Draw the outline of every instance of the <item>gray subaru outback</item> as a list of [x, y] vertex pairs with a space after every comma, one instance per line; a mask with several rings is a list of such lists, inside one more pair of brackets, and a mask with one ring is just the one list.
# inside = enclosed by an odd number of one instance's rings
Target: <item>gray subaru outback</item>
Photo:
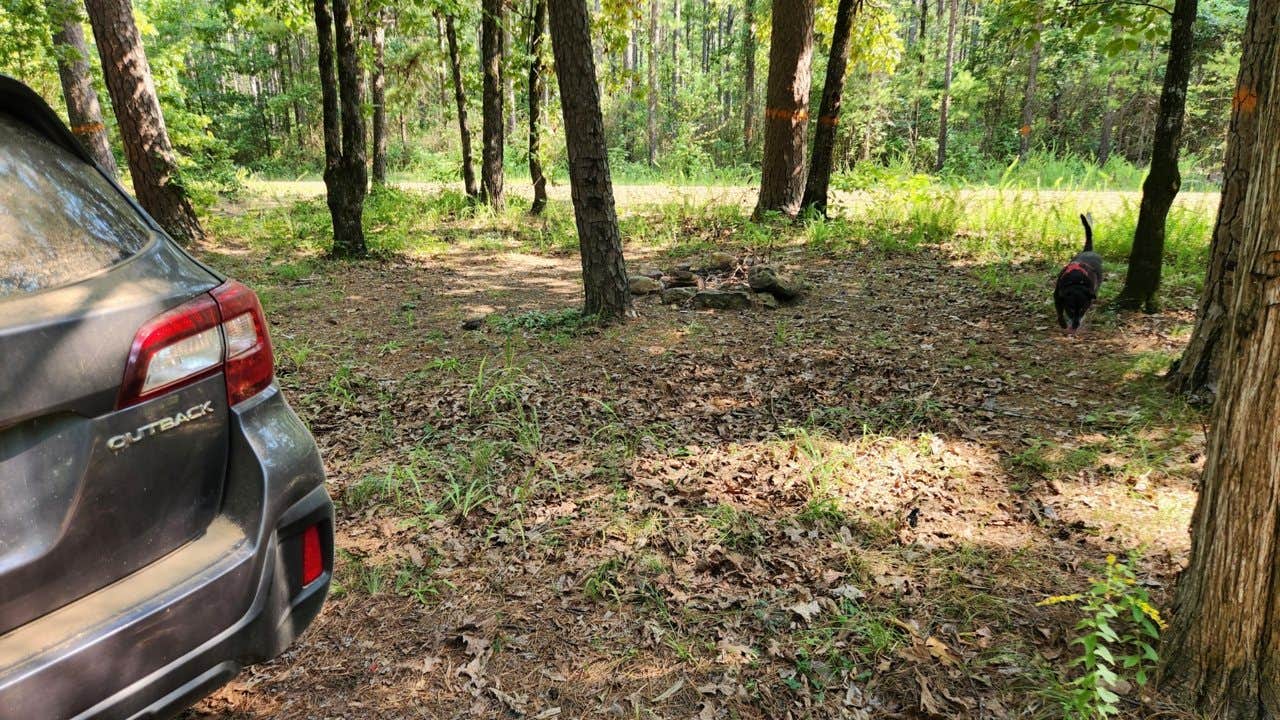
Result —
[[169, 717], [224, 683], [244, 666], [279, 655], [316, 616], [327, 594], [333, 559], [332, 509], [316, 444], [274, 383], [272, 350], [260, 303], [251, 289], [206, 267], [179, 248], [120, 186], [101, 172], [49, 107], [22, 83], [0, 76], [0, 720]]

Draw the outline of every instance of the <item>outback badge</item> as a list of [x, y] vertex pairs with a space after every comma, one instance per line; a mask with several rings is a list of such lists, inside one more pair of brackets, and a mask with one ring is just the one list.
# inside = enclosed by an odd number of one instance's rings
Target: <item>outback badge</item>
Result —
[[114, 452], [118, 452], [153, 435], [174, 429], [185, 423], [205, 417], [213, 412], [213, 401], [210, 400], [169, 417], [165, 417], [142, 426], [133, 431], [114, 436], [107, 440], [106, 446]]

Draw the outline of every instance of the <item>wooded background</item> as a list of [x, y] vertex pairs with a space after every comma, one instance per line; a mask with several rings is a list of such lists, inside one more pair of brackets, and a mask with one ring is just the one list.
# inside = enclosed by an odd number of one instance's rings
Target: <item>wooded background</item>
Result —
[[[997, 182], [1014, 158], [1048, 185], [1060, 177], [1080, 177], [1095, 162], [1102, 181], [1134, 188], [1148, 162], [1169, 39], [1169, 9], [1146, 4], [959, 0], [867, 0], [856, 9], [843, 106], [834, 139], [835, 187], [871, 183], [877, 166], [910, 172], [934, 170], [937, 159], [949, 27], [954, 19], [953, 72], [943, 175], [971, 181]], [[758, 179], [771, 22], [769, 6], [756, 0], [595, 0], [591, 18], [611, 167], [617, 179], [752, 182]], [[323, 168], [316, 38], [309, 3], [265, 0], [140, 0], [133, 4], [180, 169], [198, 204], [210, 203], [214, 193], [233, 191], [246, 170], [271, 177], [314, 175]], [[384, 108], [388, 170], [423, 180], [455, 181], [462, 176], [452, 66], [456, 60], [466, 108], [478, 135], [481, 111], [481, 4], [425, 0], [409, 3], [355, 2], [351, 8], [366, 88], [385, 86], [384, 102], [363, 98], [366, 121], [376, 126], [375, 106]], [[1186, 182], [1214, 185], [1219, 177], [1247, 3], [1240, 0], [1206, 0], [1198, 5], [1182, 160]], [[0, 71], [22, 78], [55, 104], [62, 102], [52, 37], [61, 11], [42, 0], [0, 1]], [[537, 0], [503, 5], [501, 73], [507, 173], [528, 166], [530, 40]], [[543, 72], [541, 117], [548, 137], [537, 152], [553, 183], [567, 180], [556, 74]], [[810, 109], [819, 108], [838, 3], [831, 0], [816, 5]], [[457, 57], [449, 53], [448, 24], [456, 27]], [[88, 52], [92, 77], [101, 82], [97, 53]], [[112, 112], [104, 112], [115, 147], [120, 148]], [[553, 68], [549, 42], [536, 51]]]

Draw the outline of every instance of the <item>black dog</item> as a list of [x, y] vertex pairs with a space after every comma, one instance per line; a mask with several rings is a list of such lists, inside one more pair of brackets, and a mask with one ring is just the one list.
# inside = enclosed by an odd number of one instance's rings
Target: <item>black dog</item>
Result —
[[1084, 315], [1096, 298], [1103, 279], [1102, 258], [1093, 251], [1092, 227], [1089, 218], [1082, 214], [1081, 219], [1085, 234], [1085, 244], [1083, 250], [1072, 258], [1057, 277], [1054, 293], [1054, 299], [1059, 325], [1067, 329], [1069, 333], [1074, 333], [1079, 329]]

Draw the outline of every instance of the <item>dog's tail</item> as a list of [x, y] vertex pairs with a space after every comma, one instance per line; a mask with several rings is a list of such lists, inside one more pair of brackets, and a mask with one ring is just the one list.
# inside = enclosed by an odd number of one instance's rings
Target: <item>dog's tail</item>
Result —
[[1085, 252], [1093, 252], [1093, 236], [1091, 219], [1088, 214], [1081, 214], [1080, 217], [1085, 233], [1085, 244], [1083, 250]]

